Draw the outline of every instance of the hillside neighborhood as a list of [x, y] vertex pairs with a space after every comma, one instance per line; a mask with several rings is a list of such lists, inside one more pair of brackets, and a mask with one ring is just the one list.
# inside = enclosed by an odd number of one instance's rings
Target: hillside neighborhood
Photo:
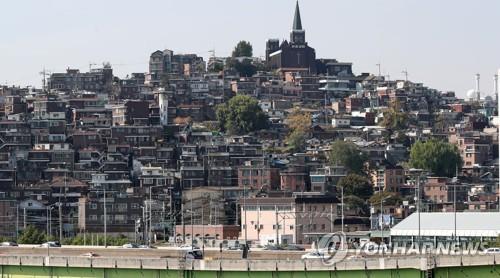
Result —
[[[244, 242], [251, 246], [312, 245], [327, 233], [344, 232], [352, 242], [367, 238], [380, 242], [409, 242], [420, 236], [420, 212], [422, 216], [422, 229], [437, 230], [440, 222], [452, 221], [453, 213], [460, 213], [458, 229], [465, 228], [466, 212], [481, 220], [480, 213], [499, 212], [499, 161], [498, 74], [493, 89], [480, 89], [480, 75], [471, 76], [471, 89], [463, 99], [462, 92], [440, 91], [408, 78], [392, 79], [379, 73], [355, 72], [353, 64], [339, 57], [323, 58], [308, 42], [297, 2], [289, 40], [268, 39], [265, 45], [252, 45], [244, 39], [237, 43], [230, 57], [218, 57], [214, 51], [209, 58], [193, 54], [177, 54], [182, 50], [151, 50], [148, 72], [133, 72], [125, 77], [115, 76], [112, 63], [91, 64], [88, 70], [68, 67], [65, 72], [42, 72], [43, 84], [41, 88], [0, 85], [0, 239], [20, 241], [27, 232], [40, 234], [39, 242], [50, 239], [75, 244], [84, 237], [87, 244], [111, 244], [119, 238], [126, 242], [206, 245], [216, 247], [221, 241]], [[455, 224], [453, 234], [427, 234], [427, 241], [448, 240], [453, 237], [497, 239], [494, 234], [460, 235]], [[254, 57], [253, 48], [265, 48], [265, 57]], [[415, 227], [418, 212], [418, 234], [404, 231]], [[489, 225], [484, 218], [478, 225]]]

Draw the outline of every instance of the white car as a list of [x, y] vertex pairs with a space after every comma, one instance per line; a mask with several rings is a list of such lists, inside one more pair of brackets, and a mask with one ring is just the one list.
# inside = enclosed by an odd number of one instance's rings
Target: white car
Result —
[[302, 255], [302, 257], [301, 257], [303, 260], [308, 259], [323, 259], [327, 254], [325, 252], [319, 251], [312, 251], [312, 252]]
[[500, 248], [496, 247], [494, 248], [489, 248], [485, 250], [484, 249], [484, 253], [489, 254], [500, 254]]

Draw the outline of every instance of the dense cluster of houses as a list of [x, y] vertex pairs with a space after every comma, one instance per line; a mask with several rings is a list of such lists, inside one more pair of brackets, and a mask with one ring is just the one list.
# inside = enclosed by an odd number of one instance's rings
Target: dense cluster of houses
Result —
[[[244, 239], [262, 244], [275, 243], [310, 243], [325, 233], [336, 231], [355, 232], [388, 228], [415, 211], [416, 188], [421, 188], [423, 211], [452, 211], [457, 201], [461, 211], [488, 211], [498, 209], [498, 137], [496, 100], [490, 97], [461, 99], [452, 92], [442, 92], [408, 80], [391, 80], [387, 77], [367, 73], [353, 74], [352, 64], [330, 59], [316, 59], [314, 50], [307, 45], [299, 14], [294, 23], [290, 42], [269, 41], [266, 46], [266, 60], [247, 58], [261, 70], [250, 76], [243, 76], [225, 64], [231, 58], [211, 57], [208, 63], [195, 54], [175, 54], [170, 49], [151, 53], [148, 73], [133, 73], [125, 78], [116, 77], [110, 64], [84, 72], [68, 68], [66, 72], [51, 74], [42, 89], [1, 86], [0, 94], [0, 236], [13, 237], [31, 224], [50, 235], [64, 238], [83, 233], [122, 235], [138, 240], [173, 239], [177, 241], [201, 237], [209, 239]], [[349, 173], [344, 165], [331, 165], [328, 160], [331, 143], [337, 140], [353, 142], [368, 158], [367, 174], [375, 192], [385, 191], [400, 195], [404, 202], [371, 209], [370, 215], [360, 215], [358, 210], [343, 205], [337, 183]], [[433, 138], [441, 139], [456, 145], [464, 162], [455, 179], [425, 174], [418, 187], [407, 166], [411, 144]], [[236, 95], [246, 95], [257, 99], [261, 108], [269, 116], [270, 128], [243, 135], [228, 135], [217, 130], [216, 106]], [[287, 118], [297, 107], [312, 117], [305, 146], [301, 152], [287, 151], [285, 139], [289, 132]], [[410, 121], [407, 129], [394, 131], [383, 127], [384, 114], [394, 102]], [[222, 64], [220, 71], [214, 65]]]

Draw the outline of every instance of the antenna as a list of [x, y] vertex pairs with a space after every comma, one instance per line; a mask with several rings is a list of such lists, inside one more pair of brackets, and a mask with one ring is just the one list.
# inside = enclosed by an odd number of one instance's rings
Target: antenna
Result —
[[480, 75], [478, 72], [475, 76], [475, 90], [477, 101], [480, 101]]
[[378, 76], [380, 79], [381, 75], [381, 63], [380, 62], [375, 65], [378, 67]]
[[46, 76], [50, 76], [50, 72], [46, 71], [45, 66], [42, 71], [38, 73], [41, 75], [42, 75], [42, 85], [43, 83], [42, 89], [45, 91], [47, 91], [47, 87]]
[[402, 72], [405, 76], [405, 80], [407, 83], [408, 79], [408, 73], [407, 69], [403, 70]]

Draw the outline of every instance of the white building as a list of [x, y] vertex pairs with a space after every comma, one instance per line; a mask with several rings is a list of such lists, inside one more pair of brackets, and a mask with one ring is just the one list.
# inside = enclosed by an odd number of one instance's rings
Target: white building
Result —
[[457, 236], [459, 241], [464, 242], [468, 242], [472, 240], [481, 240], [479, 241], [491, 240], [496, 241], [498, 236], [500, 236], [500, 212], [456, 212], [456, 222], [454, 212], [425, 213], [421, 212], [419, 221], [418, 213], [415, 212], [394, 226], [391, 230], [391, 241], [398, 244], [415, 242], [419, 241], [420, 234], [420, 242], [434, 243], [434, 245], [440, 242], [450, 242], [455, 241], [454, 237]]

